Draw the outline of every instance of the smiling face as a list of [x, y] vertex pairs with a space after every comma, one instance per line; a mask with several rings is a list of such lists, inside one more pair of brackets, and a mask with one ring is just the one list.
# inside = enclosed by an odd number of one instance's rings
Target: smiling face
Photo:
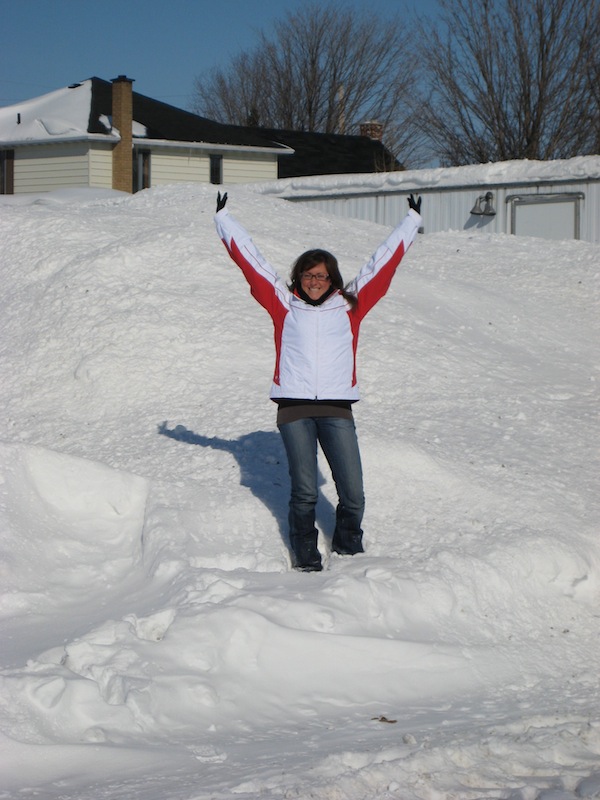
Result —
[[322, 262], [315, 265], [308, 270], [301, 273], [300, 279], [302, 288], [312, 300], [318, 300], [328, 291], [330, 284], [330, 278], [325, 263]]

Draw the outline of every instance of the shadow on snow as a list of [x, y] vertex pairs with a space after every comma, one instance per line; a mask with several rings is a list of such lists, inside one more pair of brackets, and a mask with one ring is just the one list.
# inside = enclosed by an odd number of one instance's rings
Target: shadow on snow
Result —
[[[240, 485], [247, 487], [252, 493], [270, 512], [277, 522], [282, 539], [289, 549], [288, 522], [288, 507], [290, 488], [285, 450], [279, 432], [257, 431], [230, 440], [218, 437], [210, 437], [191, 431], [182, 425], [177, 425], [173, 428], [167, 428], [167, 421], [158, 426], [159, 434], [186, 444], [210, 448], [227, 452], [234, 456], [240, 468]], [[335, 508], [327, 498], [320, 492], [317, 507], [316, 522], [319, 529], [325, 533], [330, 542], [335, 522]], [[319, 486], [323, 486], [327, 481], [319, 468], [318, 479]]]

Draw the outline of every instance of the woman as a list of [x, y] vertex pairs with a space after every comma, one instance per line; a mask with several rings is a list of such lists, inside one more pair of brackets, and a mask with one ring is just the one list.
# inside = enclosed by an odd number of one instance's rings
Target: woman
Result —
[[386, 292], [399, 263], [416, 236], [422, 220], [420, 214], [421, 199], [410, 195], [408, 214], [378, 249], [352, 282], [345, 287], [335, 257], [325, 250], [310, 250], [301, 255], [294, 264], [289, 285], [285, 284], [255, 246], [250, 236], [226, 209], [227, 195], [218, 192], [215, 220], [217, 230], [231, 257], [241, 269], [257, 301], [269, 312], [274, 325], [276, 360], [270, 397], [278, 404], [277, 424], [287, 453], [291, 483], [289, 511], [289, 532], [294, 568], [305, 571], [322, 570], [321, 555], [317, 546], [318, 531], [315, 526], [315, 512], [318, 495], [317, 442], [321, 447], [330, 466], [338, 495], [332, 550], [340, 555], [352, 555], [363, 552], [361, 525], [365, 506], [361, 462], [351, 405], [359, 399], [355, 361], [360, 323], [367, 313]]

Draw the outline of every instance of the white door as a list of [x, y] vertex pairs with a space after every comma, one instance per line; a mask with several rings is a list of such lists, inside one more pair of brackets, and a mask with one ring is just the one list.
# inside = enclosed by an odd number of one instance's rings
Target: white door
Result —
[[507, 198], [511, 206], [511, 233], [524, 236], [532, 236], [557, 240], [580, 239], [580, 202], [583, 197], [582, 193], [575, 194], [537, 195], [523, 195]]

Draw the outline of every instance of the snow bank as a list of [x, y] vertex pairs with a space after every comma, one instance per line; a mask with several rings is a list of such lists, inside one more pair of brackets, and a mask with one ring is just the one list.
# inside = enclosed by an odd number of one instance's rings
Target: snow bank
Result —
[[7, 556], [2, 575], [2, 614], [38, 613], [50, 604], [76, 603], [89, 594], [94, 581], [100, 581], [100, 593], [106, 592], [106, 585], [127, 575], [139, 561], [141, 553], [141, 537], [148, 482], [142, 478], [113, 470], [104, 465], [34, 447], [0, 443], [1, 504], [2, 522], [0, 529], [2, 551]]
[[[358, 372], [363, 398], [355, 408], [367, 491], [366, 554], [346, 559], [328, 552], [336, 496], [326, 464], [321, 460], [320, 543], [327, 569], [311, 575], [290, 571], [287, 547], [287, 469], [268, 394], [273, 358], [271, 328], [213, 231], [214, 188], [175, 186], [128, 196], [72, 193], [2, 202], [0, 397], [6, 414], [0, 454], [0, 539], [2, 554], [0, 716], [3, 798], [42, 796], [47, 800], [267, 797], [430, 800], [534, 800], [600, 796], [600, 729], [597, 676], [600, 581], [597, 420], [599, 257], [596, 245], [463, 233], [424, 235], [410, 250], [388, 295], [363, 323]], [[298, 252], [318, 244], [334, 251], [348, 280], [387, 233], [376, 225], [329, 218], [242, 187], [231, 187], [229, 203], [269, 258], [285, 273]]]

